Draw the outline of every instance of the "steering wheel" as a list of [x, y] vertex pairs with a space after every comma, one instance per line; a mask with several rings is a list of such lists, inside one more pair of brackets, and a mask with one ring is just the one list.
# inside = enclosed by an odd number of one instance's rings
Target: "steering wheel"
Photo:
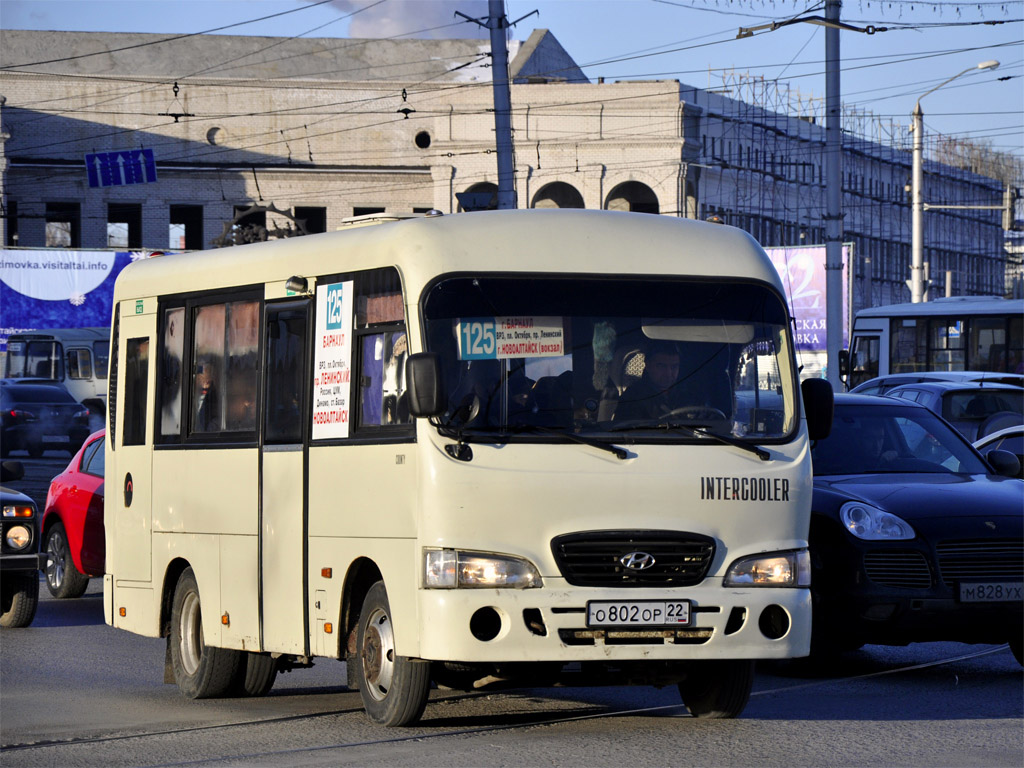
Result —
[[686, 419], [691, 420], [727, 420], [728, 418], [725, 413], [715, 407], [699, 405], [697, 406], [687, 406], [674, 409], [669, 412], [666, 416], [681, 416]]

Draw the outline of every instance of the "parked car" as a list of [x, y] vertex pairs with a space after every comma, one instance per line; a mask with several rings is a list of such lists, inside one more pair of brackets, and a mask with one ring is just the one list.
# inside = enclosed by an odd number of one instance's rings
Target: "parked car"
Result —
[[1017, 476], [1024, 479], [1024, 425], [1017, 425], [998, 430], [976, 441], [974, 446], [983, 456], [987, 456], [992, 450], [1002, 450], [1012, 452], [1017, 458], [1022, 467]]
[[79, 598], [88, 586], [90, 577], [101, 576], [104, 572], [105, 551], [104, 496], [105, 432], [101, 430], [91, 434], [82, 447], [74, 456], [64, 471], [52, 480], [48, 493], [42, 521], [42, 532], [44, 567], [47, 587], [53, 596], [59, 598]]
[[1024, 620], [1024, 483], [1014, 477], [1020, 467], [1011, 453], [993, 450], [986, 461], [957, 431], [925, 407], [896, 398], [836, 394], [833, 428], [829, 437], [813, 444], [814, 485], [810, 539], [813, 605], [812, 656], [823, 656], [867, 644], [904, 645], [914, 642], [953, 641], [972, 643], [1008, 643], [1021, 664]]
[[1010, 385], [1000, 384], [970, 384], [954, 382], [926, 382], [899, 386], [887, 391], [886, 396], [920, 403], [946, 420], [972, 442], [1000, 429], [1024, 422], [1024, 389]]
[[851, 394], [878, 395], [885, 394], [895, 387], [906, 384], [941, 381], [952, 381], [965, 383], [980, 382], [1008, 384], [1024, 388], [1024, 375], [1015, 373], [1007, 373], [988, 371], [939, 371], [935, 372], [920, 372], [891, 374], [870, 379], [850, 389]]
[[52, 384], [21, 384], [0, 387], [0, 453], [5, 458], [14, 450], [25, 450], [34, 458], [40, 457], [46, 449], [67, 449], [73, 456], [89, 434], [89, 410], [73, 398], [63, 386]]
[[[36, 613], [38, 603], [40, 558], [39, 553], [39, 516], [35, 505], [29, 497], [17, 491], [0, 485], [0, 503], [2, 507], [2, 541], [0, 547], [0, 626], [7, 628], [22, 627], [30, 625]], [[23, 466], [19, 461], [10, 460], [0, 463], [0, 482], [16, 481], [23, 476]]]

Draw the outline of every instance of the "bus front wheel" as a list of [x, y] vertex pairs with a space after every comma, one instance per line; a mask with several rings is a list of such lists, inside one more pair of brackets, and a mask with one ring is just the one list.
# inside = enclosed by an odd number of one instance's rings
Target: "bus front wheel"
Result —
[[397, 656], [391, 613], [384, 583], [379, 581], [370, 588], [364, 600], [358, 623], [356, 663], [361, 697], [368, 717], [377, 724], [388, 726], [403, 726], [417, 721], [424, 711], [430, 688], [430, 663]]
[[716, 660], [695, 663], [686, 679], [678, 684], [683, 703], [694, 717], [712, 719], [735, 718], [741, 714], [750, 696], [754, 678], [754, 662], [745, 660]]
[[204, 641], [200, 598], [197, 584], [192, 568], [187, 568], [180, 576], [175, 590], [172, 608], [170, 642], [171, 658], [175, 681], [183, 695], [190, 699], [221, 697], [228, 694], [237, 675], [242, 658], [239, 651], [207, 646]]

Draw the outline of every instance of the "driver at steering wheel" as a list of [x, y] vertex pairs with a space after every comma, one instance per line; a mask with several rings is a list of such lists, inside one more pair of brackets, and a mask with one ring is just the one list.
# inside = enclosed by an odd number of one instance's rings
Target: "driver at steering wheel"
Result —
[[623, 392], [615, 412], [614, 420], [645, 420], [658, 419], [687, 404], [683, 401], [679, 378], [681, 363], [681, 354], [674, 343], [663, 341], [653, 341], [645, 350], [644, 369], [640, 380], [631, 385]]

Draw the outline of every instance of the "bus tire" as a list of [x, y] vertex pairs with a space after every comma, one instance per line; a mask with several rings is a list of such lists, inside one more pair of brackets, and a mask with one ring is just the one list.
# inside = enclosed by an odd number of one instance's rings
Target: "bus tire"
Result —
[[386, 726], [401, 726], [413, 723], [420, 718], [425, 708], [430, 688], [430, 663], [398, 656], [396, 652], [390, 608], [384, 583], [378, 580], [369, 590], [364, 600], [358, 622], [356, 663], [358, 667], [359, 690], [367, 716], [375, 723]]
[[172, 666], [175, 680], [182, 694], [188, 699], [213, 698], [227, 695], [242, 663], [242, 653], [236, 650], [211, 647], [205, 644], [202, 625], [201, 603], [197, 583], [192, 568], [185, 568], [176, 585], [172, 606], [170, 646]]
[[269, 654], [250, 652], [243, 652], [243, 656], [232, 685], [233, 694], [242, 697], [261, 697], [266, 695], [273, 687], [278, 671], [278, 659], [274, 658]]
[[37, 571], [26, 571], [24, 572], [10, 572], [4, 576], [0, 588], [0, 602], [2, 602], [2, 613], [0, 613], [0, 627], [9, 628], [20, 628], [29, 626], [34, 618], [38, 606], [39, 584], [39, 575]]
[[682, 701], [694, 717], [710, 719], [738, 718], [747, 704], [753, 684], [755, 663], [751, 660], [716, 660], [694, 663], [686, 679], [678, 684]]
[[89, 586], [89, 577], [82, 574], [75, 566], [68, 543], [68, 538], [64, 525], [59, 522], [53, 525], [47, 533], [45, 548], [47, 559], [45, 569], [46, 584], [51, 595], [59, 599], [68, 599], [81, 597]]

